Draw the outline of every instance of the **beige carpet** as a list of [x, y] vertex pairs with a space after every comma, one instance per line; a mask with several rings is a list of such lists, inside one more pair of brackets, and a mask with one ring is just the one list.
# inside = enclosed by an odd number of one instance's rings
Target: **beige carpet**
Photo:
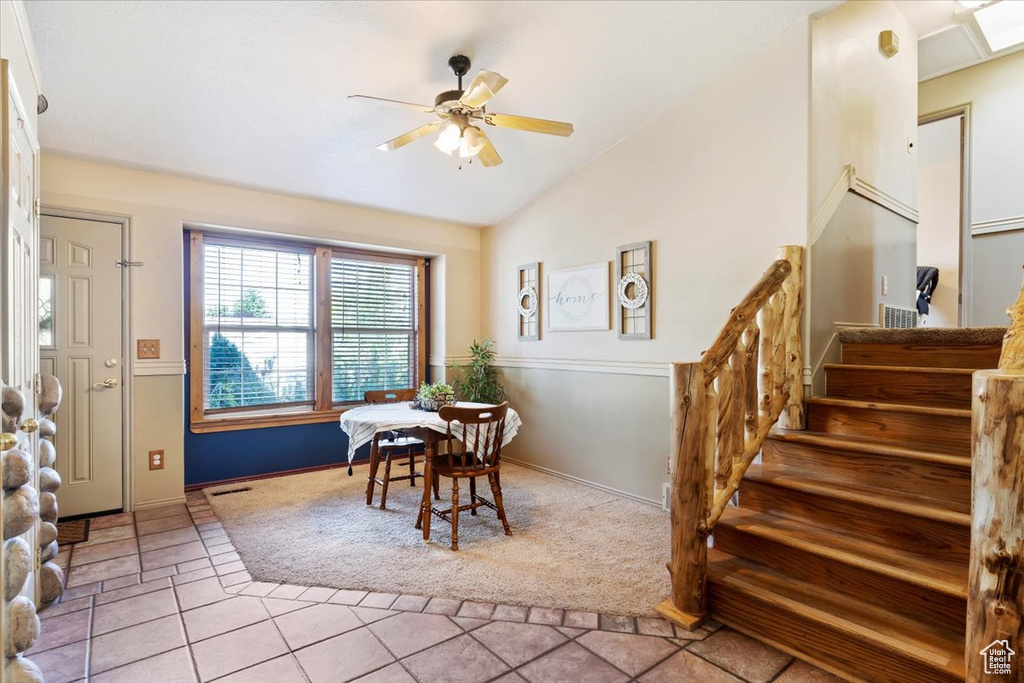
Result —
[[[540, 606], [633, 615], [652, 615], [654, 605], [668, 596], [669, 515], [657, 508], [519, 466], [505, 464], [501, 471], [506, 510], [514, 535], [506, 538], [494, 512], [483, 508], [475, 518], [465, 512], [460, 518], [460, 551], [450, 551], [450, 525], [434, 517], [431, 542], [427, 545], [414, 525], [421, 489], [398, 481], [390, 488], [387, 511], [364, 505], [366, 467], [358, 467], [351, 478], [343, 468], [250, 482], [251, 491], [214, 496], [210, 493], [240, 488], [236, 485], [206, 489], [206, 495], [252, 576], [262, 581], [453, 598], [517, 605]], [[442, 480], [442, 497], [450, 493], [450, 482]], [[468, 494], [468, 485], [462, 484], [459, 494]]]
[[944, 328], [932, 327], [901, 329], [866, 328], [840, 328], [837, 332], [839, 338], [842, 342], [853, 343], [929, 344], [963, 344], [986, 345], [1002, 344], [1007, 327], [984, 327]]

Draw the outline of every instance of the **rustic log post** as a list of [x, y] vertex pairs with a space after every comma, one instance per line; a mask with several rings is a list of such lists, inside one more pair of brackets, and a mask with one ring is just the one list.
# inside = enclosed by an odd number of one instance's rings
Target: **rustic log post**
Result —
[[762, 418], [768, 415], [774, 386], [773, 345], [775, 337], [776, 321], [773, 308], [770, 304], [766, 304], [761, 310], [759, 316], [760, 338], [758, 388], [759, 400], [759, 413]]
[[672, 405], [672, 455], [674, 464], [671, 512], [671, 560], [669, 565], [672, 587], [671, 597], [656, 606], [656, 610], [667, 619], [688, 629], [696, 629], [707, 617], [706, 577], [707, 573], [707, 531], [705, 522], [708, 508], [709, 482], [713, 481], [713, 470], [708, 470], [708, 433], [714, 434], [715, 426], [709, 410], [713, 388], [709, 388], [701, 363], [672, 364], [670, 379], [670, 390]]
[[1002, 351], [998, 366], [1002, 370], [1024, 370], [1024, 285], [1022, 285], [1021, 291], [1016, 302], [1007, 310], [1010, 320], [1008, 329], [1003, 341]]
[[715, 472], [715, 489], [724, 488], [731, 474], [734, 461], [742, 454], [744, 442], [745, 392], [746, 353], [742, 345], [738, 345], [730, 361], [722, 365], [718, 381], [719, 407], [717, 419], [717, 462]]
[[792, 266], [790, 274], [782, 285], [782, 291], [786, 296], [785, 311], [781, 328], [784, 336], [786, 360], [783, 371], [789, 399], [779, 421], [779, 427], [783, 429], [802, 430], [806, 427], [803, 384], [803, 365], [802, 332], [804, 309], [804, 248], [800, 246], [787, 246], [779, 249], [778, 258], [787, 260]]
[[786, 384], [786, 363], [785, 324], [786, 296], [785, 291], [780, 290], [771, 301], [771, 306], [775, 322], [774, 337], [772, 347], [773, 353], [771, 361], [773, 369], [773, 377], [772, 396], [778, 396], [784, 392]]
[[[1024, 509], [1024, 371], [976, 371], [973, 380], [972, 456], [973, 504], [967, 622], [966, 669], [968, 683], [1021, 683], [1024, 679]], [[1017, 655], [1010, 657], [1006, 673], [991, 674], [993, 663], [981, 652], [998, 641], [1006, 641], [995, 649], [1013, 648]]]
[[756, 435], [758, 423], [758, 354], [760, 338], [760, 332], [755, 320], [748, 328], [745, 335], [745, 343], [746, 353], [744, 377], [745, 409], [745, 440], [749, 441]]

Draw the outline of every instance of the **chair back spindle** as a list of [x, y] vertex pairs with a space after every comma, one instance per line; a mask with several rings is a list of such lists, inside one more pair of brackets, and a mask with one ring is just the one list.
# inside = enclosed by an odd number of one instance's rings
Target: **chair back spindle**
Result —
[[448, 423], [444, 440], [447, 447], [445, 456], [449, 468], [482, 470], [499, 467], [501, 450], [508, 407], [508, 402], [499, 405], [479, 408], [473, 407], [443, 406], [439, 412], [440, 418]]

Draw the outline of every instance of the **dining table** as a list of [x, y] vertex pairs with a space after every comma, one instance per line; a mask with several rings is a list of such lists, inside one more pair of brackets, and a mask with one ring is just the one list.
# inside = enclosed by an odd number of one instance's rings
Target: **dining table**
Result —
[[[368, 443], [376, 444], [375, 434], [394, 432], [422, 440], [424, 444], [424, 487], [420, 511], [422, 520], [431, 514], [430, 497], [433, 464], [439, 439], [447, 434], [448, 424], [436, 411], [428, 411], [412, 407], [408, 402], [370, 404], [349, 409], [340, 415], [340, 427], [348, 438], [348, 452], [349, 476], [353, 474], [352, 465], [357, 449]], [[502, 440], [503, 448], [515, 437], [521, 425], [519, 414], [510, 407], [507, 412]], [[456, 405], [460, 407], [477, 408], [491, 407], [492, 404], [459, 401]], [[429, 539], [429, 524], [417, 524], [416, 528], [422, 528], [424, 540]], [[367, 492], [371, 491], [376, 473], [371, 471], [368, 475]]]

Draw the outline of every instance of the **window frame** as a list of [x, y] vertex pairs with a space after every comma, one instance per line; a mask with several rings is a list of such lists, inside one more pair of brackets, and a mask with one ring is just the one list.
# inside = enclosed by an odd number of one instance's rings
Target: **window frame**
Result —
[[[362, 403], [334, 403], [332, 392], [333, 366], [333, 331], [331, 315], [331, 259], [335, 256], [371, 261], [403, 264], [414, 267], [415, 349], [414, 386], [425, 380], [427, 370], [428, 290], [427, 283], [429, 260], [423, 257], [386, 253], [300, 241], [190, 230], [188, 236], [189, 254], [185, 285], [187, 289], [190, 403], [190, 430], [194, 433], [203, 433], [329, 422], [337, 420], [341, 413]], [[313, 355], [311, 373], [314, 382], [312, 404], [281, 404], [206, 411], [204, 388], [205, 348], [205, 289], [203, 255], [206, 234], [215, 242], [312, 253], [313, 285]]]

